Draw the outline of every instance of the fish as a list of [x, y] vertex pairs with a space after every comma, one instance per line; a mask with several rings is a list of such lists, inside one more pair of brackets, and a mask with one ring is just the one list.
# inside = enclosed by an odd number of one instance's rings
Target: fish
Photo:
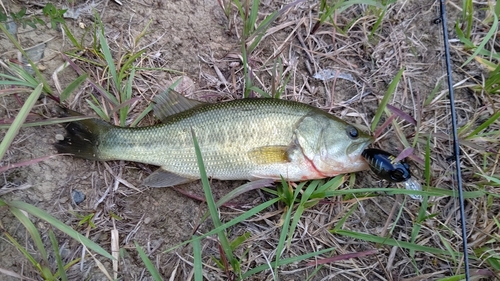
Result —
[[367, 160], [372, 171], [379, 177], [388, 181], [393, 182], [404, 182], [408, 181], [411, 177], [410, 169], [407, 162], [403, 161], [393, 162], [397, 157], [387, 152], [379, 149], [369, 148], [371, 149], [366, 149], [362, 152], [362, 156]]
[[[326, 178], [369, 169], [367, 162], [361, 155], [364, 149], [373, 142], [373, 138], [356, 127], [324, 111], [309, 105], [294, 101], [266, 98], [249, 98], [217, 103], [207, 103], [186, 98], [172, 89], [156, 97], [154, 108], [155, 115], [163, 122], [161, 124], [142, 127], [118, 127], [97, 118], [71, 122], [66, 125], [66, 136], [54, 145], [59, 153], [69, 153], [80, 158], [105, 161], [114, 160], [123, 160], [155, 165], [161, 167], [145, 179], [143, 185], [151, 187], [170, 187], [194, 181], [201, 178], [193, 141], [193, 134], [196, 136], [208, 177], [220, 180], [247, 180], [270, 179], [278, 182], [282, 178], [288, 181], [301, 181]], [[75, 113], [65, 109], [65, 115], [74, 115]]]

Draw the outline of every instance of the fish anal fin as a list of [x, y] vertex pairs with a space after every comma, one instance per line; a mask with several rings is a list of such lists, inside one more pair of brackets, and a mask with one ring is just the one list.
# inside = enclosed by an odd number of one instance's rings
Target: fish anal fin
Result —
[[159, 168], [145, 179], [143, 182], [144, 185], [150, 187], [170, 187], [191, 182], [195, 180], [191, 178], [187, 178], [165, 170], [161, 168]]
[[251, 160], [252, 161], [257, 164], [267, 164], [282, 163], [286, 163], [290, 161], [288, 156], [289, 150], [289, 146], [272, 145], [274, 146], [266, 146], [255, 148], [249, 151], [248, 155]]
[[154, 100], [155, 104], [153, 107], [154, 115], [163, 122], [167, 121], [169, 116], [176, 114], [200, 105], [205, 103], [200, 101], [189, 99], [185, 97], [173, 89], [169, 88], [162, 93], [157, 95]]

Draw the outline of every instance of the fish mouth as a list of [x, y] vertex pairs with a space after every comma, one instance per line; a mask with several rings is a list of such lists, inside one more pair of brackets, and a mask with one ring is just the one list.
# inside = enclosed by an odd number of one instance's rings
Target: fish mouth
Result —
[[358, 155], [362, 155], [361, 154], [373, 141], [373, 139], [369, 139], [363, 142], [351, 144], [348, 148], [347, 153], [347, 155], [353, 155], [356, 159]]
[[361, 145], [360, 149], [360, 153], [368, 147], [373, 141], [373, 139], [371, 139], [367, 141], [362, 145]]
[[361, 156], [362, 152], [374, 141], [371, 139], [366, 141], [365, 142], [356, 144], [356, 146], [352, 145], [348, 148], [351, 148], [352, 149], [351, 153], [349, 153], [347, 154], [352, 163], [363, 162], [361, 163], [366, 163], [365, 159]]

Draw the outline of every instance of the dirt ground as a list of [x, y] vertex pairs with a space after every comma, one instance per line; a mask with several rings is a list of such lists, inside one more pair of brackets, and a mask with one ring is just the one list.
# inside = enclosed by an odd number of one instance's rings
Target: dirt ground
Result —
[[[251, 60], [261, 87], [270, 88], [273, 59], [281, 57], [286, 72], [291, 74], [283, 98], [305, 102], [329, 111], [345, 120], [368, 128], [383, 94], [400, 68], [405, 68], [402, 82], [390, 103], [421, 122], [422, 131], [446, 134], [449, 129], [435, 126], [438, 122], [446, 125], [447, 98], [436, 99], [432, 109], [418, 107], [441, 80], [445, 86], [445, 69], [440, 25], [436, 23], [439, 2], [430, 0], [418, 1], [399, 1], [390, 6], [379, 31], [369, 39], [366, 27], [360, 24], [370, 11], [365, 6], [353, 6], [336, 17], [337, 24], [342, 27], [352, 24], [345, 35], [324, 23], [312, 37], [307, 35], [315, 23], [318, 7], [316, 1], [304, 1], [286, 12], [272, 25], [277, 30], [264, 38]], [[155, 167], [121, 161], [100, 162], [78, 159], [68, 156], [55, 156], [45, 161], [10, 170], [2, 175], [0, 183], [4, 190], [23, 186], [28, 188], [11, 192], [2, 196], [2, 200], [19, 200], [35, 205], [83, 233], [106, 249], [110, 251], [110, 231], [118, 228], [120, 245], [124, 252], [119, 271], [120, 280], [152, 280], [136, 252], [134, 241], [143, 247], [165, 280], [188, 280], [192, 279], [191, 247], [182, 247], [168, 254], [163, 251], [188, 239], [207, 210], [206, 205], [171, 188], [152, 189], [141, 186], [141, 182]], [[136, 85], [146, 104], [160, 89], [182, 73], [194, 81], [195, 88], [190, 91], [192, 98], [217, 102], [242, 97], [239, 34], [228, 27], [228, 20], [215, 0], [171, 1], [125, 1], [122, 6], [113, 1], [90, 2], [76, 1], [71, 8], [75, 10], [91, 5], [101, 17], [113, 54], [118, 56], [120, 49], [116, 47], [147, 49], [143, 59], [149, 67], [166, 68], [179, 72], [153, 71], [141, 75]], [[352, 263], [348, 260], [323, 267], [311, 280], [400, 280], [430, 273], [428, 281], [454, 274], [445, 259], [429, 260], [425, 253], [417, 253], [415, 267], [406, 252], [386, 247], [378, 249], [377, 255]], [[344, 212], [353, 206], [349, 203], [320, 204], [306, 211], [294, 238], [293, 246], [282, 256], [287, 257], [318, 250], [314, 247], [337, 247], [337, 254], [371, 249], [377, 246], [338, 236], [332, 236], [328, 231]], [[420, 203], [405, 197], [380, 194], [372, 199], [360, 201], [356, 211], [345, 226], [376, 235], [386, 234], [388, 224], [395, 229], [392, 238], [407, 238]], [[22, 128], [0, 166], [56, 154], [52, 145], [64, 131], [62, 125]], [[231, 238], [249, 231], [253, 236], [240, 250], [255, 248], [263, 254], [253, 257], [248, 267], [266, 263], [265, 255], [272, 252], [279, 238], [280, 205], [265, 211], [262, 217], [231, 228]], [[21, 29], [18, 34], [22, 47], [29, 47], [45, 42], [44, 55], [39, 64], [52, 85], [51, 74], [64, 62], [60, 53], [72, 48], [62, 31], [48, 28]], [[439, 147], [432, 156], [433, 183], [442, 188], [451, 187], [450, 166], [451, 144], [448, 139], [438, 139]], [[0, 238], [0, 267], [36, 279], [37, 274], [14, 246]], [[234, 208], [221, 208], [221, 219], [226, 221], [273, 196], [259, 191], [254, 191], [239, 197]], [[90, 257], [68, 270], [70, 280], [107, 280]], [[202, 244], [205, 260], [211, 267], [206, 269], [206, 280], [227, 280], [224, 274], [208, 257], [220, 255], [214, 239], [205, 239]], [[481, 104], [467, 89], [457, 89], [462, 126]], [[305, 280], [316, 268], [291, 265], [279, 269], [280, 280]], [[94, 21], [93, 13], [82, 9], [78, 18], [65, 20], [76, 35], [82, 36]], [[68, 261], [81, 255], [82, 245], [56, 231], [64, 258]], [[0, 210], [0, 221], [7, 231], [19, 237], [25, 237], [25, 230], [14, 217]], [[11, 95], [0, 98], [0, 118], [13, 118], [20, 106]], [[92, 113], [83, 99], [91, 89], [87, 84], [66, 104], [79, 112]], [[389, 131], [376, 146], [396, 154], [404, 147], [393, 132]], [[354, 187], [387, 186], [367, 171], [358, 173]], [[31, 13], [39, 13], [42, 5], [27, 1], [2, 1], [7, 8], [15, 11], [24, 6]], [[345, 79], [320, 80], [311, 77], [321, 69], [330, 69], [350, 76], [352, 81]], [[56, 104], [48, 98], [41, 98], [33, 112], [48, 117], [53, 115]], [[0, 55], [3, 60], [16, 59], [17, 53], [5, 36], [0, 36]], [[213, 181], [212, 188], [218, 198], [244, 182]], [[262, 17], [283, 6], [281, 1], [261, 1]], [[436, 208], [458, 214], [452, 199], [433, 202]], [[69, 68], [58, 75], [61, 85], [67, 85], [78, 76]], [[197, 182], [177, 188], [204, 197], [201, 184]], [[96, 226], [90, 230], [79, 224], [82, 217], [93, 213]], [[393, 206], [406, 206], [397, 221], [389, 221]], [[423, 164], [412, 161], [412, 171], [417, 178], [423, 178]], [[460, 12], [450, 5], [449, 12], [450, 30]], [[272, 273], [266, 270], [249, 280], [272, 280]], [[149, 23], [149, 27], [135, 48], [132, 42]], [[423, 159], [426, 143], [418, 145], [415, 154]], [[411, 137], [416, 128], [404, 125], [405, 134]], [[204, 233], [213, 227], [209, 222], [201, 225], [200, 232]], [[480, 69], [466, 69], [472, 76], [482, 74]], [[43, 233], [49, 226], [38, 220], [37, 225]], [[155, 121], [150, 115], [140, 125], [148, 125]], [[465, 169], [464, 178], [473, 177], [473, 170]], [[455, 74], [455, 80], [460, 81], [464, 76], [463, 72]], [[77, 204], [74, 200], [82, 193], [85, 199]], [[103, 260], [105, 267], [111, 272], [111, 262]], [[2, 276], [1, 280], [18, 280], [17, 278]], [[458, 217], [449, 222], [456, 227]], [[53, 3], [59, 8], [65, 3]], [[453, 57], [458, 61], [459, 51]], [[354, 266], [356, 273], [349, 273]]]

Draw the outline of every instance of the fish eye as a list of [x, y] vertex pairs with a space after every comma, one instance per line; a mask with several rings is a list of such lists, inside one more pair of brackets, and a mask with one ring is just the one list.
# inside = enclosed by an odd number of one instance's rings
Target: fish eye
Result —
[[357, 129], [354, 127], [350, 125], [348, 126], [347, 126], [346, 130], [347, 134], [349, 137], [349, 138], [353, 139], [357, 139], [359, 137], [359, 133]]

